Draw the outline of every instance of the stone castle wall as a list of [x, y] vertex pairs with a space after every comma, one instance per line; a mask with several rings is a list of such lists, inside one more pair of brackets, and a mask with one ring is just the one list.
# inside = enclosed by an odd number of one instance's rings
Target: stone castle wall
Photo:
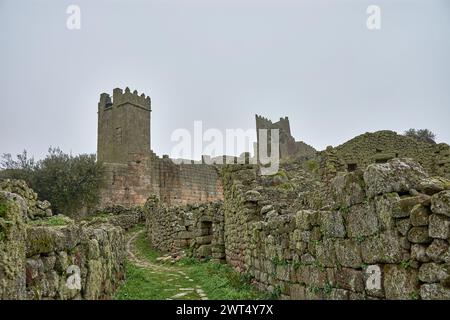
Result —
[[203, 164], [176, 164], [167, 158], [160, 158], [153, 155], [149, 156], [142, 156], [125, 164], [109, 163], [105, 163], [106, 170], [105, 179], [106, 185], [102, 191], [101, 199], [102, 199], [101, 207], [107, 207], [113, 205], [119, 204], [127, 206], [136, 206], [143, 205], [150, 195], [157, 195], [164, 203], [172, 205], [179, 205], [191, 203], [197, 203], [217, 201], [222, 199], [222, 190], [221, 181], [215, 166]]
[[100, 207], [109, 207], [113, 205], [136, 206], [143, 205], [149, 196], [156, 195], [164, 202], [168, 204], [182, 204], [213, 201], [222, 199], [221, 183], [214, 166], [203, 164], [176, 164], [166, 157], [159, 158], [150, 150], [150, 124], [151, 102], [149, 97], [144, 94], [138, 95], [137, 91], [131, 92], [129, 88], [123, 89], [115, 88], [112, 97], [105, 93], [101, 94], [98, 106], [98, 160], [105, 164], [105, 185], [101, 193], [101, 202]]

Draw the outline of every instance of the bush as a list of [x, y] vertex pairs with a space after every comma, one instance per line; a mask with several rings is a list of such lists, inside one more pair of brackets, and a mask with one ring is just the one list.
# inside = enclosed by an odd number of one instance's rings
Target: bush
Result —
[[407, 136], [411, 137], [417, 140], [422, 141], [429, 143], [436, 144], [435, 140], [436, 136], [433, 132], [427, 129], [412, 129], [412, 128], [406, 131], [405, 131], [404, 135]]
[[78, 211], [85, 207], [89, 208], [95, 206], [99, 200], [99, 191], [102, 185], [103, 168], [101, 164], [97, 162], [95, 154], [83, 154], [74, 156], [63, 153], [59, 148], [50, 148], [47, 156], [42, 160], [35, 162], [33, 158], [29, 159], [26, 151], [17, 156], [17, 161], [9, 154], [4, 154], [1, 163], [0, 179], [21, 179], [26, 181], [28, 185], [37, 192], [40, 200], [49, 200], [52, 204], [53, 211], [58, 214], [65, 214], [71, 216], [76, 215]]

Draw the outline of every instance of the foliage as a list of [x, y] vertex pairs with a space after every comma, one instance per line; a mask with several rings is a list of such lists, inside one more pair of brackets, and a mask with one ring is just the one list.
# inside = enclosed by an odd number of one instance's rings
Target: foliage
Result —
[[7, 209], [8, 209], [6, 204], [5, 203], [1, 203], [0, 201], [0, 217], [2, 217], [6, 215]]
[[61, 215], [56, 215], [44, 219], [32, 220], [29, 222], [31, 225], [40, 226], [61, 226], [69, 224], [72, 220], [69, 218], [65, 216]]
[[35, 162], [33, 158], [29, 158], [26, 151], [18, 155], [16, 160], [9, 154], [3, 154], [1, 164], [0, 179], [21, 179], [26, 181], [29, 186], [37, 192], [41, 200], [49, 200], [52, 204], [53, 212], [69, 215], [75, 215], [78, 211], [84, 207], [91, 207], [97, 204], [99, 200], [99, 192], [102, 182], [103, 168], [101, 164], [97, 162], [95, 154], [83, 154], [75, 156], [66, 154], [58, 148], [50, 148], [46, 157], [42, 160]]
[[420, 141], [426, 142], [434, 144], [436, 143], [435, 141], [436, 135], [431, 131], [427, 129], [415, 129], [411, 128], [411, 129], [405, 131], [403, 135], [408, 136]]
[[308, 159], [306, 163], [308, 170], [313, 173], [318, 173], [319, 169], [319, 165], [317, 161], [314, 159]]
[[0, 169], [4, 170], [0, 172], [0, 179], [3, 178], [15, 179], [24, 180], [30, 182], [32, 178], [35, 169], [37, 165], [33, 157], [29, 158], [26, 149], [21, 154], [17, 154], [15, 159], [11, 154], [3, 154], [0, 163]]

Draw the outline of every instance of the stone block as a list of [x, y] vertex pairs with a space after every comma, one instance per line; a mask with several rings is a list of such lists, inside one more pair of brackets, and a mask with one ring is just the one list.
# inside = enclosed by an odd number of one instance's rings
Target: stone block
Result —
[[428, 262], [430, 261], [430, 257], [427, 255], [426, 250], [427, 249], [426, 245], [418, 244], [413, 244], [411, 247], [411, 259], [413, 259], [420, 262]]
[[440, 192], [450, 188], [450, 182], [449, 180], [442, 177], [431, 177], [420, 180], [420, 181], [416, 189], [429, 195], [433, 195]]
[[290, 287], [290, 299], [295, 300], [305, 300], [305, 286], [298, 284], [292, 284]]
[[443, 287], [441, 284], [435, 283], [430, 284], [426, 283], [428, 284], [423, 284], [420, 288], [420, 295], [423, 300], [450, 300], [450, 288]]
[[389, 230], [393, 229], [395, 225], [393, 217], [393, 208], [396, 203], [400, 200], [400, 198], [397, 193], [389, 193], [381, 196], [377, 196], [374, 201], [376, 213], [377, 213], [381, 231]]
[[361, 237], [370, 236], [377, 233], [379, 231], [379, 227], [377, 215], [374, 208], [372, 204], [359, 204], [361, 205], [356, 205], [350, 208], [350, 210], [346, 216], [347, 226], [347, 232], [349, 237]]
[[336, 283], [339, 288], [349, 290], [355, 292], [364, 292], [364, 284], [362, 271], [349, 268], [341, 268], [343, 269], [336, 273]]
[[359, 243], [354, 240], [348, 239], [337, 239], [335, 243], [335, 248], [337, 260], [341, 266], [355, 268], [360, 268], [362, 264], [361, 247]]
[[428, 226], [429, 216], [431, 213], [430, 209], [420, 204], [417, 204], [412, 208], [410, 216], [411, 224], [414, 226]]
[[318, 211], [308, 210], [300, 210], [295, 214], [296, 228], [303, 231], [311, 230], [313, 226], [317, 224]]
[[433, 238], [443, 239], [447, 239], [450, 238], [450, 218], [447, 217], [443, 215], [437, 214], [432, 214], [429, 218], [429, 236]]
[[316, 258], [319, 263], [323, 266], [328, 267], [334, 267], [336, 264], [336, 257], [334, 243], [334, 239], [332, 238], [328, 238], [320, 242], [316, 245]]
[[394, 204], [392, 212], [392, 216], [395, 218], [400, 218], [409, 217], [411, 213], [411, 211], [414, 207], [415, 206], [421, 202], [421, 198], [418, 196], [411, 196], [413, 197], [408, 197], [400, 198], [400, 200]]
[[410, 159], [398, 159], [396, 158], [382, 164], [372, 164], [368, 166], [364, 172], [364, 180], [367, 187], [367, 194], [370, 198], [380, 194], [395, 192], [406, 192], [417, 187], [420, 180], [427, 177], [425, 170], [417, 163]]
[[391, 233], [385, 233], [378, 235], [369, 237], [363, 240], [361, 244], [361, 250], [363, 262], [367, 264], [388, 263], [400, 263], [403, 258], [402, 252], [401, 239], [397, 236]]
[[337, 208], [342, 207], [349, 207], [356, 204], [362, 203], [365, 197], [365, 188], [363, 176], [363, 172], [360, 170], [355, 171], [347, 173], [340, 173], [330, 182], [331, 195], [335, 203]]
[[433, 213], [437, 214], [441, 214], [450, 217], [450, 190], [446, 190], [435, 194], [431, 197], [431, 209]]
[[450, 275], [448, 267], [444, 264], [439, 264], [432, 262], [428, 263], [425, 263], [420, 266], [419, 273], [419, 278], [422, 282], [429, 283], [433, 283], [442, 281], [446, 281], [450, 279]]
[[429, 236], [429, 234], [428, 227], [412, 227], [408, 232], [408, 233], [407, 237], [410, 242], [415, 243], [430, 243], [432, 239]]
[[384, 268], [384, 287], [385, 291], [386, 299], [391, 300], [401, 300], [414, 299], [419, 293], [419, 283], [418, 274], [417, 270], [409, 268], [406, 269], [401, 266], [397, 265], [386, 265]]
[[323, 235], [326, 237], [342, 238], [345, 237], [346, 231], [345, 233], [344, 221], [341, 213], [339, 212], [321, 211], [319, 214], [320, 229]]

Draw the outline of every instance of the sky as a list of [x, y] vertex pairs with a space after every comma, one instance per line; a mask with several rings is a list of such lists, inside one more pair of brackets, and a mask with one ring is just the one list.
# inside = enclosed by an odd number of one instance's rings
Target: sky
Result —
[[[386, 129], [401, 133], [408, 128], [427, 128], [436, 133], [438, 142], [450, 143], [450, 1], [446, 0], [227, 0], [151, 0], [147, 1], [127, 0], [0, 0], [0, 153], [18, 153], [25, 149], [37, 158], [43, 157], [51, 145], [73, 154], [96, 152], [97, 134], [97, 104], [101, 92], [111, 93], [117, 87], [134, 89], [152, 98], [151, 147], [158, 155], [169, 154], [175, 143], [170, 141], [171, 133], [178, 128], [194, 129], [194, 121], [203, 121], [203, 128], [232, 129], [251, 129], [255, 127], [255, 113], [276, 121], [279, 117], [289, 116], [293, 136], [321, 150], [330, 145], [336, 146], [362, 133]], [[68, 5], [77, 5], [81, 11], [80, 29], [71, 30], [65, 25], [69, 16], [66, 12]], [[380, 6], [380, 30], [369, 30], [366, 25], [368, 5]]]

